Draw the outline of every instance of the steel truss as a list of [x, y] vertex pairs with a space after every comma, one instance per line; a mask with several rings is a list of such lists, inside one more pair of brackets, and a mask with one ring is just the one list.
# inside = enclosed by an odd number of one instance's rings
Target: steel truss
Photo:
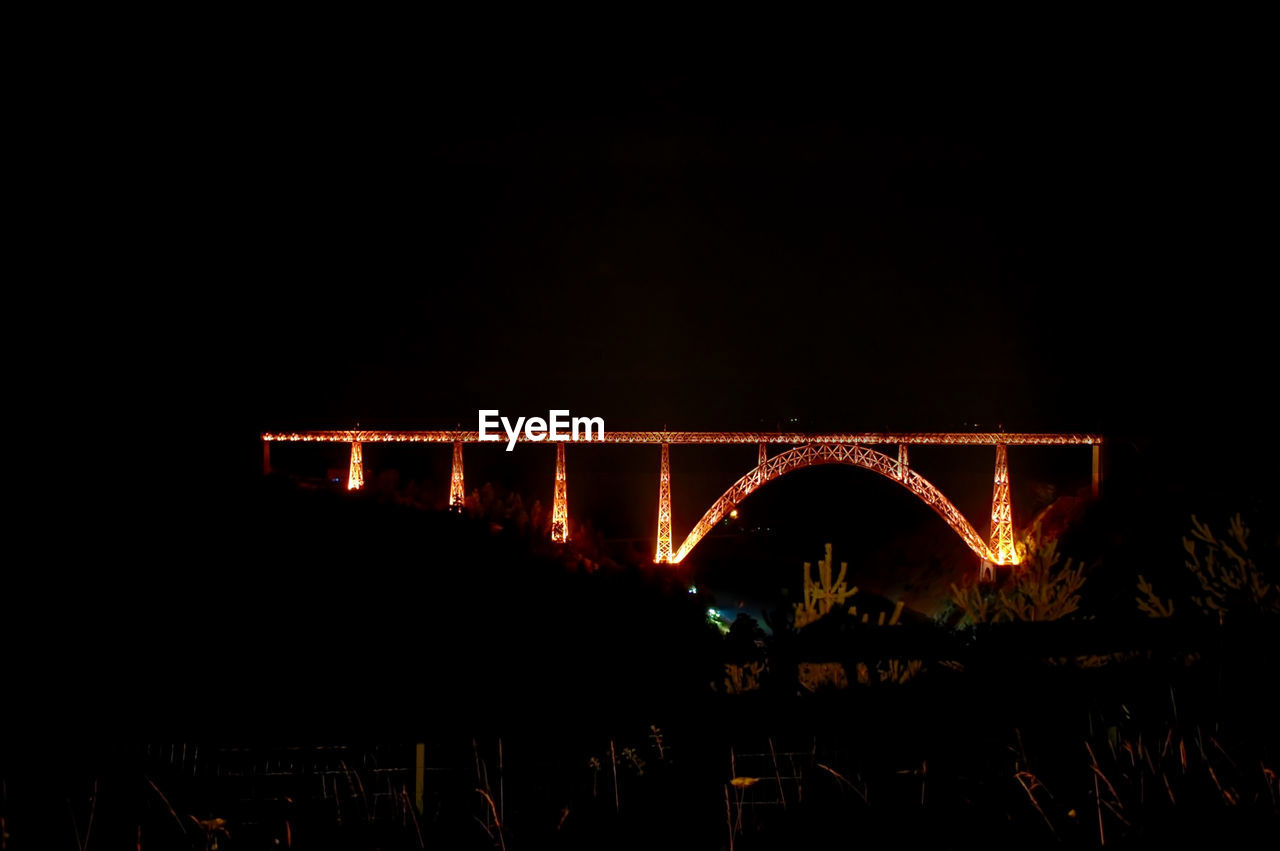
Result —
[[739, 503], [761, 486], [797, 469], [824, 464], [845, 464], [865, 468], [901, 484], [936, 511], [977, 555], [994, 563], [1012, 564], [999, 558], [955, 506], [930, 482], [906, 465], [906, 453], [901, 453], [901, 462], [863, 445], [810, 444], [792, 449], [772, 457], [750, 471], [729, 488], [706, 512], [680, 546], [670, 563], [678, 563]]

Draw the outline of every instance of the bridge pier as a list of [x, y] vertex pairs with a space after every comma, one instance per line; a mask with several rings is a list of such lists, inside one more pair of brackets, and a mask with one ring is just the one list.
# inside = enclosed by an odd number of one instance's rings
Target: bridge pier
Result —
[[661, 457], [657, 536], [656, 551], [654, 562], [660, 564], [670, 564], [672, 559], [671, 500], [669, 450], [669, 443], [663, 442], [661, 446]]
[[898, 466], [899, 480], [906, 481], [909, 468], [908, 444], [899, 444], [898, 449]]
[[561, 441], [557, 446], [557, 453], [554, 488], [553, 507], [551, 533], [551, 541], [558, 543], [566, 543], [568, 538], [567, 491], [567, 482], [565, 460], [565, 444]]
[[358, 441], [352, 441], [350, 451], [349, 472], [347, 486], [347, 490], [357, 490], [362, 488], [364, 483], [364, 476], [362, 458], [362, 444]]
[[454, 441], [453, 448], [449, 504], [450, 510], [460, 512], [464, 509], [465, 496], [462, 441]]
[[1006, 565], [1015, 565], [1019, 563], [1013, 529], [1007, 450], [1007, 444], [997, 444], [989, 548], [995, 559], [995, 564]]
[[761, 442], [758, 446], [758, 466], [763, 467], [768, 459], [767, 443]]
[[1102, 482], [1101, 449], [1101, 444], [1095, 442], [1092, 446], [1092, 462], [1091, 493], [1092, 497], [1096, 499], [1100, 496], [1100, 490]]
[[271, 468], [270, 451], [270, 442], [263, 439], [262, 444], [263, 449], [262, 468], [263, 475], [266, 476], [272, 472]]

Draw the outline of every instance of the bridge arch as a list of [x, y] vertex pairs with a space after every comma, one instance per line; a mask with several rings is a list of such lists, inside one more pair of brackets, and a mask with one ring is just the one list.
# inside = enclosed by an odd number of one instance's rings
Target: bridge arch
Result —
[[690, 532], [670, 561], [677, 564], [739, 503], [763, 485], [797, 469], [826, 464], [844, 464], [871, 470], [905, 487], [941, 516], [975, 554], [994, 564], [1002, 562], [962, 514], [932, 483], [911, 469], [909, 465], [875, 450], [856, 444], [823, 444], [798, 446], [765, 460], [734, 483], [707, 511]]

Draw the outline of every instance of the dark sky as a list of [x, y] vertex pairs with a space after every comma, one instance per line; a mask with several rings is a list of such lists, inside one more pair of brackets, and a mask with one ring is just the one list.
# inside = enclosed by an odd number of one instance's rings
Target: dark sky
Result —
[[1224, 92], [1181, 78], [1012, 80], [996, 91], [917, 87], [873, 89], [857, 80], [732, 74], [605, 79], [495, 74], [380, 87], [375, 79], [308, 79], [259, 97], [227, 133], [240, 200], [225, 224], [233, 286], [247, 296], [248, 336], [227, 343], [254, 364], [258, 427], [472, 425], [479, 406], [530, 416], [555, 406], [604, 417], [613, 428], [749, 428], [790, 416], [830, 429], [943, 429], [971, 422], [1043, 430], [1145, 428], [1256, 391], [1263, 365], [1261, 273], [1240, 249], [1261, 232], [1247, 186], [1262, 139], [1256, 114]]
[[961, 429], [966, 422], [1022, 430], [1098, 430], [1121, 439], [1178, 445], [1187, 434], [1218, 448], [1227, 437], [1262, 453], [1270, 379], [1270, 266], [1259, 261], [1271, 170], [1254, 58], [1221, 55], [1053, 62], [1034, 69], [888, 66], [878, 70], [724, 65], [713, 71], [563, 69], [497, 61], [411, 65], [291, 61], [263, 70], [213, 73], [185, 93], [192, 124], [170, 132], [173, 207], [153, 242], [174, 293], [137, 347], [143, 363], [180, 359], [182, 378], [154, 375], [156, 417], [209, 429], [210, 445], [233, 433], [251, 471], [261, 429], [344, 427], [472, 427], [481, 406], [524, 417], [557, 408], [604, 417], [609, 428], [769, 428], [794, 416], [809, 429]]

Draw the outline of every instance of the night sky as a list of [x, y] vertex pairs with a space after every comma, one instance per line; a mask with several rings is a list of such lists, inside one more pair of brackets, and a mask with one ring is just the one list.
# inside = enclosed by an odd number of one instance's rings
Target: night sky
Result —
[[1217, 453], [1241, 441], [1259, 464], [1274, 465], [1262, 412], [1271, 391], [1267, 266], [1259, 265], [1267, 135], [1255, 98], [1253, 61], [1247, 53], [1227, 60], [1144, 56], [966, 73], [901, 65], [878, 70], [723, 65], [711, 71], [550, 69], [538, 64], [477, 62], [463, 68], [439, 58], [410, 74], [389, 65], [285, 66], [192, 90], [202, 156], [188, 164], [192, 236], [166, 244], [179, 286], [172, 325], [161, 330], [189, 360], [193, 403], [172, 416], [199, 424], [246, 476], [256, 474], [260, 430], [348, 427], [472, 428], [480, 407], [526, 417], [557, 408], [604, 418], [609, 429], [771, 429], [790, 420], [809, 430], [951, 429], [1090, 430], [1177, 460], [1191, 435]]
[[797, 415], [814, 428], [924, 430], [1001, 423], [1011, 429], [1148, 429], [1201, 420], [1208, 400], [1257, 396], [1264, 359], [1260, 275], [1247, 267], [1247, 243], [1262, 227], [1247, 205], [1250, 156], [1262, 143], [1254, 118], [1221, 92], [1173, 77], [1147, 89], [1136, 79], [1054, 79], [991, 91], [875, 89], [870, 81], [727, 74], [615, 80], [508, 75], [377, 88], [373, 79], [317, 81], [263, 100], [238, 129], [245, 196], [226, 235], [249, 306], [260, 427], [472, 425], [479, 406], [530, 416], [555, 406], [604, 417], [611, 428], [746, 428]]

